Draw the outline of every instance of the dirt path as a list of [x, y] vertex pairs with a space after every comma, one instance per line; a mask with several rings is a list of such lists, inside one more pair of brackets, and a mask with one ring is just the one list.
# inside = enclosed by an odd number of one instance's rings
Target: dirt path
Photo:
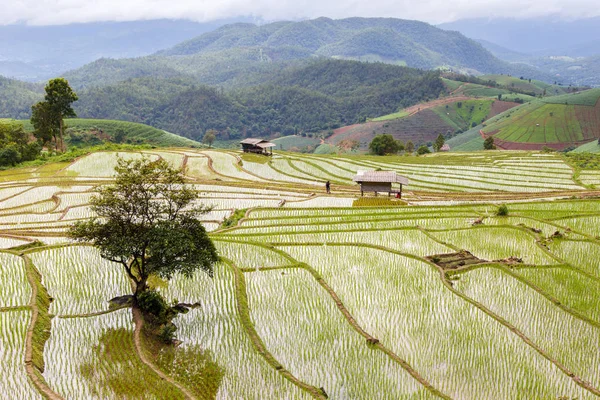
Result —
[[32, 292], [29, 305], [31, 309], [32, 313], [30, 324], [27, 330], [25, 341], [25, 361], [26, 373], [39, 392], [46, 398], [52, 400], [59, 400], [64, 399], [59, 395], [50, 388], [41, 375], [36, 369], [33, 363], [33, 334], [39, 315], [39, 309], [37, 305], [38, 288], [36, 280], [31, 271], [33, 267], [31, 260], [26, 256], [21, 256], [27, 265], [27, 278], [32, 289]]
[[179, 389], [184, 394], [187, 399], [195, 399], [195, 396], [186, 388], [164, 373], [153, 364], [146, 356], [144, 352], [140, 336], [144, 323], [141, 311], [135, 305], [132, 309], [133, 319], [135, 324], [134, 337], [134, 343], [139, 359], [162, 379]]

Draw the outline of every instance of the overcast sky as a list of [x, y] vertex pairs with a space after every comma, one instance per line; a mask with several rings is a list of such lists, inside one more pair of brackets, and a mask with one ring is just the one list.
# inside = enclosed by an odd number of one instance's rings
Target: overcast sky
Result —
[[146, 19], [189, 19], [202, 22], [225, 18], [247, 16], [266, 21], [322, 17], [341, 18], [354, 16], [375, 17], [393, 17], [426, 21], [432, 23], [450, 22], [459, 19], [478, 17], [509, 17], [526, 18], [552, 15], [562, 19], [576, 19], [600, 15], [600, 7], [597, 0], [251, 0], [35, 0], [0, 0], [1, 24], [24, 23], [39, 25], [53, 25], [80, 22], [105, 21], [126, 21]]

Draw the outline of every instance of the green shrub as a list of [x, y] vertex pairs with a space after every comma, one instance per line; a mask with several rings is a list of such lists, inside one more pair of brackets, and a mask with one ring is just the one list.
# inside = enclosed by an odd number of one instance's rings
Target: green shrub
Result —
[[429, 148], [425, 145], [421, 145], [417, 150], [417, 154], [420, 155], [422, 155], [430, 153], [430, 152]]
[[163, 342], [168, 344], [172, 343], [175, 338], [175, 333], [177, 329], [177, 328], [174, 324], [170, 323], [164, 325], [160, 328], [157, 337]]
[[496, 212], [496, 215], [499, 216], [507, 216], [509, 213], [508, 206], [507, 208], [506, 204], [503, 204], [499, 206]]
[[150, 314], [158, 320], [164, 320], [169, 309], [169, 307], [167, 303], [160, 293], [154, 290], [146, 290], [137, 296], [137, 303], [140, 309], [146, 314]]

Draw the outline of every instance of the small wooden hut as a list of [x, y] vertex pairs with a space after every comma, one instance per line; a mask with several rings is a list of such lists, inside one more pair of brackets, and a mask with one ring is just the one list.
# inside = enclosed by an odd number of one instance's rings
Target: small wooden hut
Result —
[[240, 142], [243, 152], [247, 153], [251, 153], [267, 155], [272, 155], [272, 148], [277, 146], [275, 144], [267, 141], [263, 139], [259, 139], [247, 138]]
[[364, 196], [364, 192], [375, 192], [375, 196], [379, 192], [385, 193], [387, 192], [389, 196], [396, 193], [400, 199], [402, 195], [402, 185], [408, 185], [409, 181], [406, 177], [399, 175], [393, 171], [374, 171], [360, 172], [360, 171], [352, 180], [360, 184], [361, 188], [361, 196]]

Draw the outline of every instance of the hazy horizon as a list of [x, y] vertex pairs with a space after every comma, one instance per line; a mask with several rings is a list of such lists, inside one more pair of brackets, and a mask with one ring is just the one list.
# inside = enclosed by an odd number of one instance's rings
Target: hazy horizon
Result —
[[31, 25], [64, 25], [76, 23], [107, 22], [125, 22], [164, 19], [209, 22], [225, 19], [245, 18], [265, 23], [281, 20], [299, 20], [326, 17], [336, 19], [352, 17], [389, 17], [424, 21], [433, 24], [446, 23], [464, 19], [481, 18], [506, 18], [523, 19], [544, 17], [564, 21], [584, 19], [600, 16], [600, 9], [594, 0], [576, 0], [572, 1], [558, 0], [543, 1], [539, 0], [491, 0], [467, 3], [461, 0], [431, 0], [415, 3], [407, 0], [399, 1], [381, 0], [342, 2], [324, 2], [309, 0], [303, 2], [263, 0], [258, 0], [251, 2], [244, 0], [225, 0], [217, 2], [197, 2], [189, 0], [168, 1], [164, 0], [108, 0], [100, 3], [77, 0], [26, 0], [12, 1], [2, 0], [3, 18], [0, 25], [24, 24]]

